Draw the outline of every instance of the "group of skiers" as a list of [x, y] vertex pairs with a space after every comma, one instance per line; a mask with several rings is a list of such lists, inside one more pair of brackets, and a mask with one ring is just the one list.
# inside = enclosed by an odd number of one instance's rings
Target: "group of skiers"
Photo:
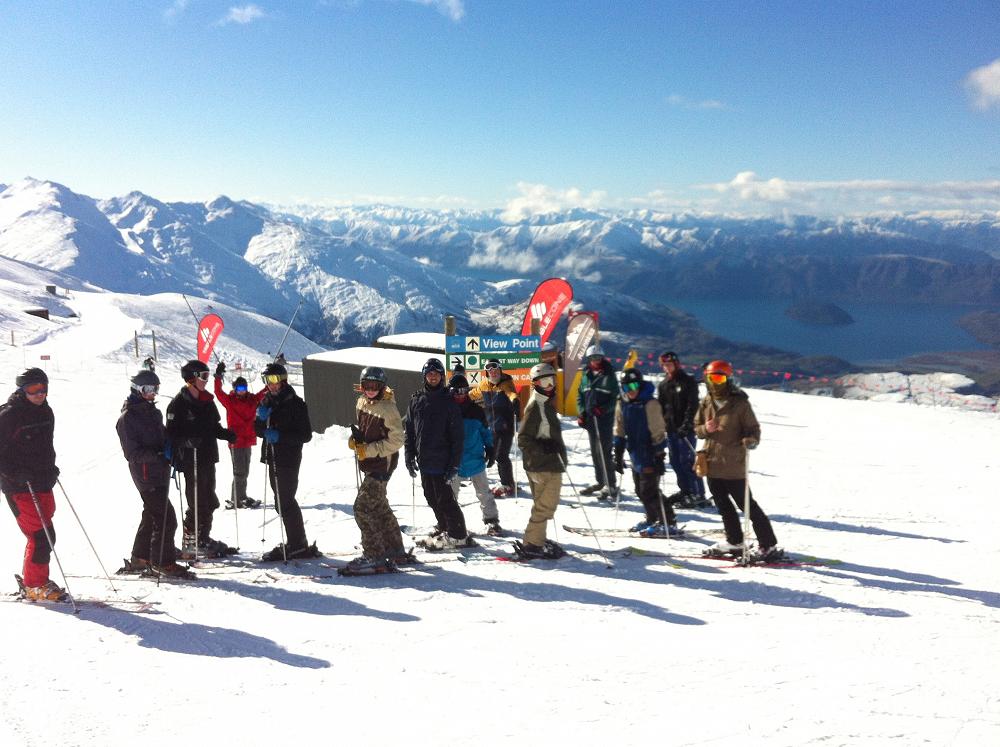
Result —
[[[436, 525], [418, 544], [429, 550], [449, 550], [473, 545], [457, 496], [463, 480], [471, 482], [478, 499], [487, 535], [502, 535], [496, 498], [516, 494], [510, 451], [515, 433], [534, 504], [522, 538], [513, 545], [522, 559], [559, 557], [564, 551], [545, 535], [558, 504], [568, 457], [556, 404], [557, 369], [543, 361], [530, 370], [531, 387], [523, 413], [513, 381], [496, 358], [485, 363], [483, 380], [473, 388], [461, 370], [449, 376], [439, 358], [429, 358], [422, 368], [423, 385], [410, 399], [403, 419], [383, 369], [371, 366], [362, 370], [357, 386], [356, 416], [348, 442], [362, 476], [354, 506], [363, 554], [344, 569], [346, 573], [386, 572], [415, 559], [404, 548], [400, 528], [387, 500], [387, 484], [399, 462], [400, 450], [410, 478], [418, 478]], [[252, 448], [262, 439], [261, 455], [281, 522], [284, 540], [261, 559], [271, 561], [320, 556], [315, 543], [309, 544], [296, 496], [303, 446], [313, 438], [307, 405], [288, 382], [287, 367], [275, 361], [263, 369], [263, 388], [254, 394], [243, 376], [233, 380], [231, 393], [223, 390], [224, 362], [215, 367], [215, 397], [207, 391], [210, 366], [194, 359], [179, 368], [184, 384], [166, 408], [166, 421], [154, 404], [161, 383], [152, 362], [134, 376], [115, 428], [143, 509], [125, 571], [180, 578], [194, 577], [181, 562], [237, 552], [211, 536], [214, 513], [220, 506], [215, 484], [220, 440], [228, 444], [234, 471], [228, 508], [260, 507], [246, 492]], [[589, 348], [577, 398], [578, 424], [588, 432], [597, 483], [583, 491], [616, 500], [627, 451], [636, 493], [646, 514], [631, 530], [651, 536], [677, 534], [674, 504], [692, 508], [705, 505], [703, 481], [695, 472], [696, 437], [701, 439], [709, 492], [723, 522], [727, 539], [714, 547], [717, 552], [734, 552], [744, 544], [737, 510], [747, 505], [763, 558], [781, 554], [769, 520], [748, 492], [746, 452], [758, 444], [761, 431], [746, 394], [732, 383], [732, 365], [716, 360], [703, 367], [708, 394], [699, 400], [697, 381], [684, 371], [673, 351], [659, 356], [665, 377], [656, 388], [635, 367], [624, 370], [620, 379], [599, 346]], [[22, 594], [32, 600], [62, 600], [66, 592], [48, 578], [49, 557], [55, 540], [53, 487], [59, 482], [53, 443], [54, 415], [47, 402], [48, 376], [39, 368], [29, 368], [16, 378], [17, 388], [0, 408], [0, 486], [26, 540]], [[168, 496], [172, 470], [183, 476], [186, 503], [181, 548], [174, 546], [178, 521]], [[679, 491], [667, 497], [658, 489], [668, 453]], [[485, 471], [497, 464], [500, 484], [491, 491]], [[223, 427], [216, 400], [227, 410], [227, 427]]]

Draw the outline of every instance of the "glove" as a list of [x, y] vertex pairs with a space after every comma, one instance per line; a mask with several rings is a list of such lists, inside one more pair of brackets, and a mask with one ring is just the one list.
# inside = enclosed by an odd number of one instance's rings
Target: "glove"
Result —
[[595, 417], [601, 417], [605, 412], [604, 408], [600, 407], [594, 407], [592, 412]]
[[222, 432], [226, 441], [231, 444], [235, 442], [238, 438], [237, 434], [232, 430], [227, 428], [222, 430]]
[[457, 468], [453, 467], [449, 467], [444, 473], [444, 478], [445, 482], [450, 482], [457, 476], [458, 472]]
[[580, 427], [585, 427], [586, 423], [586, 418], [585, 413], [584, 415], [580, 415], [577, 420], [577, 425]]
[[215, 369], [214, 373], [214, 377], [218, 379], [223, 378], [226, 370], [226, 366], [223, 361], [219, 361]]
[[484, 457], [486, 461], [486, 467], [489, 468], [494, 466], [496, 461], [494, 453], [494, 449], [486, 448], [485, 451]]
[[686, 423], [676, 428], [676, 435], [681, 438], [687, 438], [692, 432], [692, 427], [690, 423]]
[[614, 469], [620, 474], [624, 474], [624, 443], [614, 445]]
[[256, 420], [267, 421], [270, 416], [272, 411], [272, 407], [261, 404], [257, 407], [256, 414]]
[[264, 438], [266, 442], [273, 445], [279, 441], [280, 435], [279, 431], [273, 428], [269, 428], [264, 431]]
[[361, 443], [365, 443], [362, 431], [357, 425], [353, 424], [350, 426], [351, 434], [351, 438], [356, 442]]
[[751, 437], [743, 437], [742, 442], [743, 446], [748, 450], [754, 450], [757, 446], [759, 442], [755, 439]]
[[415, 459], [412, 457], [405, 457], [405, 465], [408, 472], [411, 478], [415, 478], [417, 475], [417, 465]]
[[353, 436], [348, 440], [348, 444], [351, 449], [355, 451], [356, 456], [359, 461], [363, 461], [367, 458], [366, 453], [366, 445], [363, 441], [356, 440]]
[[202, 440], [200, 437], [191, 437], [184, 440], [181, 444], [183, 448], [194, 449], [199, 448]]
[[661, 475], [665, 474], [665, 461], [666, 453], [661, 451], [654, 454], [654, 465], [657, 475]]
[[164, 458], [168, 463], [172, 463], [173, 452], [172, 448], [172, 444], [168, 440], [164, 445], [162, 452]]

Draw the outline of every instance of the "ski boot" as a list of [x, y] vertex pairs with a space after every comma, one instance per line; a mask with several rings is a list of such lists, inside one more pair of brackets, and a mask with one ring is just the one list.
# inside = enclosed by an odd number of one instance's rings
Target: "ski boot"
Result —
[[665, 526], [662, 522], [655, 522], [639, 532], [643, 537], [658, 538], [673, 538], [683, 536], [683, 531], [674, 523], [670, 523]]
[[69, 594], [54, 582], [50, 580], [41, 586], [29, 587], [25, 585], [21, 576], [14, 575], [18, 585], [21, 598], [33, 602], [71, 602]]
[[499, 498], [507, 497], [514, 495], [515, 490], [513, 486], [500, 485], [492, 489], [492, 493], [494, 497]]
[[604, 487], [601, 483], [597, 483], [584, 488], [579, 490], [580, 495], [589, 496], [599, 492]]
[[731, 543], [725, 540], [716, 543], [703, 551], [703, 556], [711, 558], [734, 558], [742, 555], [743, 549], [743, 544]]
[[387, 573], [396, 573], [400, 571], [392, 562], [387, 559], [372, 559], [362, 556], [349, 561], [345, 566], [338, 568], [338, 575], [343, 576], [354, 576], [375, 575]]
[[488, 536], [495, 537], [499, 537], [503, 536], [503, 530], [499, 523], [499, 519], [494, 519], [485, 521], [486, 533]]

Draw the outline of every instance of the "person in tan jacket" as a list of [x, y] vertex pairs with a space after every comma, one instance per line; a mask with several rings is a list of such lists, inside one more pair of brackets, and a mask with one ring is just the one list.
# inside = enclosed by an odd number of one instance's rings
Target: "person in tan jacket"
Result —
[[744, 538], [737, 510], [743, 510], [745, 498], [748, 494], [750, 519], [759, 545], [759, 559], [772, 560], [782, 556], [770, 520], [753, 498], [747, 484], [747, 452], [758, 446], [761, 431], [747, 395], [732, 383], [733, 368], [730, 363], [717, 359], [704, 367], [708, 393], [701, 401], [694, 419], [694, 429], [697, 436], [704, 440], [708, 467], [708, 488], [724, 524], [726, 539], [708, 550], [713, 554], [735, 553], [742, 550]]
[[398, 522], [389, 505], [386, 494], [387, 483], [398, 463], [400, 450], [404, 442], [403, 426], [392, 389], [387, 386], [385, 373], [380, 367], [369, 366], [362, 370], [360, 377], [360, 394], [356, 406], [356, 424], [351, 427], [352, 434], [347, 445], [355, 451], [359, 468], [364, 475], [354, 505], [355, 520], [361, 531], [363, 556], [350, 561], [346, 570], [350, 572], [375, 572], [392, 570], [394, 565], [407, 559]]

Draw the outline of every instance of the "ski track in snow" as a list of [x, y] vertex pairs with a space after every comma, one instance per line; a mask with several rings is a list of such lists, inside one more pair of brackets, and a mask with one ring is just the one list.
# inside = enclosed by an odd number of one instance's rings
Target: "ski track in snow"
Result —
[[[1000, 420], [986, 415], [882, 402], [845, 401], [753, 390], [750, 398], [764, 423], [762, 445], [751, 456], [751, 485], [788, 551], [833, 560], [829, 565], [782, 568], [726, 568], [712, 560], [620, 554], [631, 545], [669, 556], [695, 555], [709, 542], [598, 538], [615, 565], [607, 570], [592, 538], [563, 532], [561, 524], [586, 525], [568, 483], [550, 535], [578, 554], [553, 563], [434, 562], [400, 574], [346, 580], [317, 563], [202, 569], [202, 580], [185, 585], [114, 579], [120, 593], [158, 602], [152, 613], [86, 608], [79, 615], [21, 604], [0, 604], [0, 657], [7, 675], [0, 687], [0, 743], [7, 745], [173, 745], [190, 741], [265, 745], [292, 738], [326, 742], [434, 744], [459, 740], [501, 744], [542, 738], [575, 745], [660, 741], [678, 745], [758, 744], [779, 745], [992, 744], [1000, 738], [1000, 671], [996, 643], [1000, 611], [1000, 553], [996, 542]], [[3, 347], [0, 362], [7, 386], [28, 355], [53, 350], [51, 394], [62, 480], [106, 568], [113, 572], [128, 554], [141, 511], [113, 430], [135, 361], [122, 356], [138, 321], [116, 306], [115, 294], [77, 295], [81, 319], [29, 349]], [[329, 552], [348, 553], [360, 540], [351, 513], [356, 483], [346, 429], [333, 427], [306, 446], [299, 492], [309, 537]], [[57, 491], [57, 545], [73, 593], [103, 598], [113, 595], [63, 495]], [[216, 513], [214, 535], [241, 544], [245, 553], [268, 549], [279, 540], [273, 509]], [[419, 491], [413, 508], [409, 477], [397, 470], [388, 491], [400, 523], [426, 527], [434, 521]], [[625, 528], [641, 516], [637, 501], [628, 498], [619, 508], [583, 503], [594, 526]], [[12, 589], [24, 543], [10, 516], [0, 522], [0, 559]], [[565, 421], [573, 484], [582, 488], [594, 478], [584, 439]], [[525, 497], [497, 501], [509, 539], [520, 537], [531, 503]], [[154, 321], [180, 335], [194, 326], [181, 305]], [[680, 520], [699, 530], [719, 527], [716, 514], [680, 511]], [[229, 345], [252, 348], [234, 314]], [[263, 468], [253, 462], [250, 495], [262, 499]], [[220, 495], [228, 492], [230, 464], [224, 453], [218, 468]], [[477, 505], [464, 508], [470, 530], [482, 529]], [[160, 366], [171, 393], [176, 360]], [[475, 501], [466, 487], [460, 501]]]

